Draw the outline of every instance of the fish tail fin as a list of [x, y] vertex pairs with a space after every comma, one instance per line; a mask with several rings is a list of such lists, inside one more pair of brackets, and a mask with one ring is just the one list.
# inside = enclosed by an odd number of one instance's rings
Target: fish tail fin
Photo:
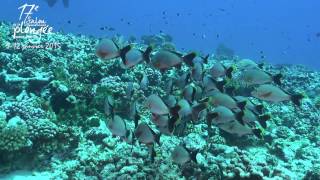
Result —
[[194, 66], [193, 59], [198, 55], [194, 52], [192, 52], [182, 57], [183, 60], [188, 66], [193, 67]]
[[272, 78], [275, 84], [279, 85], [280, 86], [282, 84], [281, 79], [283, 76], [280, 72], [279, 74], [274, 75]]
[[264, 138], [263, 137], [262, 134], [263, 134], [261, 129], [252, 129], [253, 134], [260, 139]]
[[266, 63], [262, 62], [258, 64], [258, 67], [261, 69], [263, 69], [265, 65], [265, 64]]
[[261, 115], [258, 117], [259, 123], [264, 129], [267, 128], [266, 120], [267, 122], [270, 118], [271, 120], [271, 115], [269, 114], [263, 114], [265, 115]]
[[120, 49], [119, 54], [120, 57], [124, 65], [125, 64], [126, 64], [125, 60], [126, 61], [125, 55], [126, 57], [127, 52], [129, 52], [132, 48], [132, 46], [130, 45], [125, 46], [124, 48]]
[[146, 62], [148, 65], [150, 62], [150, 55], [153, 49], [152, 46], [148, 46], [147, 48], [143, 53], [143, 58]]
[[200, 102], [200, 103], [192, 107], [192, 117], [193, 115], [194, 119], [197, 119], [199, 115], [200, 112], [207, 108], [209, 104], [207, 103], [209, 102]]
[[242, 102], [238, 102], [237, 105], [241, 110], [245, 110], [244, 109], [247, 104], [247, 101], [240, 101]]
[[302, 94], [301, 93], [297, 94], [291, 95], [291, 100], [295, 105], [300, 106], [301, 106], [301, 101], [305, 96]]
[[150, 146], [151, 150], [150, 149], [151, 153], [151, 162], [153, 163], [157, 154], [156, 153], [154, 146], [153, 144], [151, 148]]
[[229, 96], [234, 96], [235, 94], [235, 90], [237, 89], [233, 86], [231, 86], [224, 88], [226, 90], [224, 90], [226, 94], [231, 95]]
[[234, 71], [234, 67], [232, 66], [226, 69], [226, 76], [230, 79], [232, 79], [232, 72]]
[[211, 124], [212, 126], [212, 120], [218, 116], [218, 113], [214, 112], [210, 112], [212, 113], [208, 113], [206, 118], [208, 129], [208, 134], [210, 138], [212, 134], [212, 129]]
[[69, 0], [63, 0], [63, 4], [65, 8], [68, 8], [69, 6]]
[[211, 55], [208, 54], [204, 57], [202, 57], [204, 63], [207, 64], [208, 62], [209, 56]]
[[170, 109], [170, 114], [171, 116], [169, 120], [168, 125], [169, 132], [171, 132], [171, 134], [174, 130], [175, 125], [176, 123], [179, 119], [179, 115], [178, 111], [182, 108], [181, 107], [177, 105], [171, 108]]
[[134, 119], [135, 130], [137, 128], [139, 121], [141, 118], [141, 116], [136, 112]]
[[155, 141], [160, 147], [160, 138], [162, 134], [160, 133], [159, 133], [155, 135]]
[[245, 124], [243, 119], [244, 115], [244, 111], [241, 111], [237, 113], [236, 113], [235, 117], [236, 115], [236, 119], [240, 124], [244, 125]]
[[254, 107], [256, 111], [260, 114], [264, 113], [263, 112], [264, 106], [261, 104], [257, 104], [259, 105], [255, 105], [255, 107]]
[[227, 83], [226, 80], [221, 80], [223, 81], [216, 81], [216, 85], [217, 89], [221, 92], [224, 92], [224, 87], [226, 84]]
[[193, 162], [198, 163], [197, 161], [197, 157], [196, 159], [198, 152], [199, 154], [199, 150], [194, 151], [190, 152], [190, 158]]
[[171, 134], [174, 130], [175, 125], [179, 118], [175, 116], [174, 116], [170, 118], [168, 124], [168, 129]]

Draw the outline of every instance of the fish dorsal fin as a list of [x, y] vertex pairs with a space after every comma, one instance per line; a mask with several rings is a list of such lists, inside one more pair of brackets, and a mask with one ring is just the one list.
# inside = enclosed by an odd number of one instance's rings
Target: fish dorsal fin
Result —
[[183, 54], [173, 50], [165, 50], [167, 51], [178, 56], [182, 58], [183, 56]]

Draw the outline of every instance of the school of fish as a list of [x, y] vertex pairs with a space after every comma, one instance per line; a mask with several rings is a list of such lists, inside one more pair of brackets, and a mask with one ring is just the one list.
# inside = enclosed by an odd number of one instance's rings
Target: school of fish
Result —
[[[294, 94], [288, 92], [283, 89], [281, 82], [282, 74], [272, 74], [264, 70], [262, 65], [246, 59], [237, 62], [236, 66], [231, 66], [227, 67], [223, 64], [219, 62], [214, 63], [208, 70], [204, 68], [208, 63], [209, 55], [202, 57], [193, 52], [185, 54], [175, 51], [163, 49], [154, 49], [150, 46], [142, 50], [131, 45], [120, 48], [112, 39], [103, 39], [96, 45], [96, 55], [100, 58], [105, 61], [116, 58], [120, 58], [124, 69], [132, 68], [139, 63], [146, 63], [147, 66], [157, 69], [162, 73], [173, 68], [181, 69], [182, 66], [188, 66], [188, 70], [166, 81], [166, 95], [161, 97], [156, 94], [151, 94], [143, 100], [142, 106], [148, 109], [151, 115], [149, 122], [141, 122], [138, 102], [130, 99], [133, 81], [128, 87], [128, 99], [130, 106], [130, 113], [135, 125], [134, 129], [128, 128], [124, 119], [118, 115], [114, 103], [113, 95], [108, 95], [105, 100], [105, 113], [109, 119], [107, 126], [114, 136], [118, 136], [126, 142], [134, 145], [136, 141], [147, 146], [150, 151], [151, 160], [153, 161], [156, 155], [155, 146], [161, 144], [160, 139], [161, 135], [165, 135], [169, 136], [178, 135], [186, 129], [187, 124], [202, 120], [206, 122], [208, 126], [208, 135], [212, 134], [212, 127], [215, 126], [226, 132], [240, 137], [246, 135], [253, 135], [259, 138], [263, 138], [263, 133], [267, 126], [267, 121], [272, 118], [265, 110], [262, 103], [253, 103], [264, 101], [277, 103], [278, 102], [291, 101], [295, 106], [299, 107], [304, 96], [300, 93]], [[187, 149], [185, 145], [179, 144], [171, 153], [172, 161], [177, 164], [182, 165], [188, 162], [197, 162], [196, 157], [197, 153]], [[233, 74], [237, 66], [240, 75], [236, 80], [250, 90], [249, 97], [243, 95], [231, 86], [227, 87], [228, 83], [234, 78]], [[145, 90], [148, 86], [149, 81], [147, 75], [143, 74], [139, 81], [140, 89]], [[152, 122], [157, 128], [157, 132], [149, 126]]]

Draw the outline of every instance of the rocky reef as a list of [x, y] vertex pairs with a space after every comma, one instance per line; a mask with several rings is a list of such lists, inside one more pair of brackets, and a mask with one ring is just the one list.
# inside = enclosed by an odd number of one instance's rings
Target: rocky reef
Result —
[[[189, 125], [184, 136], [161, 136], [160, 145], [155, 147], [157, 155], [154, 162], [150, 162], [148, 148], [144, 145], [131, 145], [112, 135], [105, 123], [109, 120], [104, 114], [104, 99], [108, 93], [114, 96], [120, 113], [128, 107], [124, 98], [129, 82], [134, 82], [133, 87], [136, 88], [143, 73], [148, 76], [149, 86], [144, 90], [136, 90], [134, 96], [146, 97], [152, 93], [165, 94], [166, 78], [176, 73], [175, 69], [162, 73], [141, 63], [129, 69], [121, 68], [121, 60], [117, 59], [104, 61], [95, 56], [95, 46], [99, 40], [88, 36], [56, 33], [42, 38], [42, 42], [61, 42], [61, 48], [14, 50], [6, 45], [15, 43], [11, 36], [11, 24], [2, 22], [0, 28], [0, 178], [19, 170], [31, 171], [35, 175], [45, 173], [49, 179], [204, 179], [320, 179], [320, 95], [320, 73], [298, 65], [265, 65], [270, 72], [280, 71], [285, 75], [283, 84], [287, 91], [304, 92], [307, 96], [299, 109], [289, 102], [281, 103], [263, 103], [272, 116], [262, 140], [251, 136], [238, 137], [227, 134], [215, 126], [211, 136], [208, 135], [206, 123], [201, 121]], [[183, 142], [190, 149], [198, 151], [197, 163], [191, 162], [181, 166], [174, 164], [171, 159], [171, 152], [175, 146]], [[171, 37], [158, 35], [154, 37], [144, 35], [143, 42], [152, 42], [155, 46], [172, 49]], [[224, 64], [232, 64], [241, 59], [230, 52], [224, 56], [221, 49], [218, 55]], [[150, 123], [148, 112], [141, 111], [142, 120]], [[135, 123], [128, 116], [126, 120], [128, 126], [133, 127]], [[209, 56], [209, 62], [214, 63], [217, 56]], [[126, 42], [119, 43], [124, 46]], [[114, 41], [120, 41], [119, 37]]]

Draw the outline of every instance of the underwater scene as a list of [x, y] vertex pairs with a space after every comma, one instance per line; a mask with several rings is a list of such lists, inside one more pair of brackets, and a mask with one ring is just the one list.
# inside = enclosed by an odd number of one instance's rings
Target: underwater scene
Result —
[[320, 1], [276, 0], [267, 1], [251, 0], [191, 0], [179, 1], [125, 0], [113, 1], [91, 0], [2, 0], [0, 7], [0, 180], [124, 180], [129, 179], [154, 180], [320, 180], [320, 24], [319, 17]]

